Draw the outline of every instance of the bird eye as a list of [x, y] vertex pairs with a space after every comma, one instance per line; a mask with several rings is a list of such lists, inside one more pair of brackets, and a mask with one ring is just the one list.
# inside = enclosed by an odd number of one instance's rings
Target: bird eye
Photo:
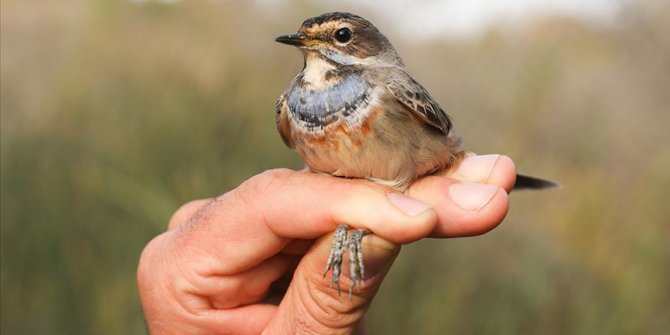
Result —
[[345, 43], [351, 40], [352, 36], [352, 31], [348, 28], [341, 28], [335, 32], [335, 38], [338, 42], [343, 43]]

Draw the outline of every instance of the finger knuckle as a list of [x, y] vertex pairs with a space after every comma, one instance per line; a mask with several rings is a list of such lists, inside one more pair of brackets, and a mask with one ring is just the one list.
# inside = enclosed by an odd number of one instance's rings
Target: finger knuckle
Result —
[[168, 229], [172, 229], [187, 222], [197, 211], [200, 207], [204, 206], [202, 201], [195, 200], [184, 204], [176, 210], [168, 222]]
[[137, 276], [138, 285], [142, 287], [150, 285], [156, 273], [156, 267], [160, 262], [159, 258], [163, 251], [164, 234], [161, 234], [151, 240], [144, 248], [141, 253], [138, 265]]
[[277, 191], [286, 181], [295, 172], [291, 170], [278, 168], [280, 169], [271, 169], [257, 175], [247, 180], [235, 190], [238, 197], [248, 201], [257, 201], [267, 195]]

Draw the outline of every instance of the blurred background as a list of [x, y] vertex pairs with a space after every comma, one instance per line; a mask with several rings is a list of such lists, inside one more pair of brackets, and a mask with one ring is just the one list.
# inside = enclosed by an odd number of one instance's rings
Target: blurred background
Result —
[[565, 186], [559, 191], [513, 194], [511, 211], [503, 225], [483, 236], [464, 239], [426, 240], [405, 247], [368, 314], [372, 334], [667, 334], [670, 328], [670, 155], [668, 129], [670, 122], [670, 7], [668, 1], [544, 1], [432, 1], [297, 1], [1, 0], [1, 333], [6, 334], [136, 334], [145, 332], [134, 277], [139, 254], [148, 240], [165, 230], [168, 218], [185, 201], [219, 195], [259, 172], [276, 167], [301, 168], [299, 157], [284, 147], [274, 127], [274, 102], [303, 64], [297, 50], [273, 42], [274, 36], [295, 31], [303, 19], [333, 10], [353, 11], [371, 20], [392, 40], [414, 75], [451, 114], [470, 148], [479, 153], [506, 153], [515, 160], [519, 171], [559, 180]]

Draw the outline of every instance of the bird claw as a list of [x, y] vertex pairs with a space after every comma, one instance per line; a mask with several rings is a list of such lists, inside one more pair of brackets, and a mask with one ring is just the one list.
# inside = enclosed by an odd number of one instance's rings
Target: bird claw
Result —
[[349, 254], [350, 278], [349, 297], [351, 298], [354, 286], [361, 286], [364, 276], [364, 267], [362, 247], [362, 241], [363, 237], [369, 234], [369, 230], [360, 229], [356, 230], [349, 235], [350, 226], [343, 224], [338, 226], [335, 232], [331, 248], [331, 251], [327, 261], [324, 278], [332, 268], [331, 287], [333, 284], [337, 287], [338, 295], [341, 295], [341, 287], [339, 281], [344, 253], [348, 248]]

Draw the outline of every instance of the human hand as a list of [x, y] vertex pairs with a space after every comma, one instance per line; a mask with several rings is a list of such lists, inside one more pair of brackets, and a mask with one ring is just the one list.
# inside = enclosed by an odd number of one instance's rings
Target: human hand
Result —
[[[400, 249], [399, 245], [412, 242], [427, 236], [438, 237], [470, 236], [485, 233], [502, 221], [508, 209], [507, 194], [514, 184], [515, 171], [512, 161], [505, 156], [488, 155], [467, 157], [456, 170], [420, 179], [403, 195], [384, 187], [364, 181], [330, 177], [305, 171], [272, 170], [253, 177], [235, 189], [215, 199], [193, 201], [180, 208], [170, 220], [169, 230], [153, 239], [143, 250], [138, 270], [138, 287], [149, 330], [154, 334], [188, 334], [329, 333], [351, 333], [361, 319]], [[368, 228], [374, 233], [363, 240], [366, 269], [364, 283], [351, 298], [340, 297], [322, 275], [329, 252], [333, 229], [341, 222], [356, 228]], [[267, 299], [274, 289], [273, 283], [283, 278], [290, 282], [279, 306], [268, 303]], [[345, 269], [344, 285], [350, 285]]]

